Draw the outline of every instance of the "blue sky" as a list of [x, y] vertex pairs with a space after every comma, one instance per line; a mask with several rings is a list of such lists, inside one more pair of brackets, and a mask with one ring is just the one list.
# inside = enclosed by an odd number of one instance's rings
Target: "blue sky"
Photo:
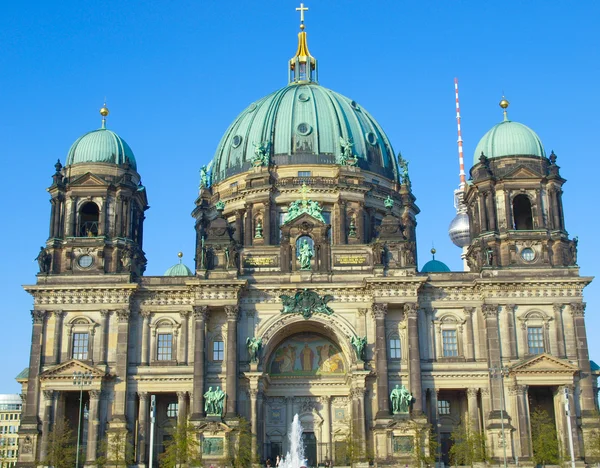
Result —
[[[1, 354], [0, 393], [20, 391], [13, 377], [28, 365], [31, 330], [31, 299], [20, 286], [34, 283], [38, 265], [32, 261], [47, 237], [50, 208], [47, 191], [57, 158], [64, 162], [69, 147], [81, 134], [101, 126], [98, 111], [106, 95], [111, 112], [107, 125], [127, 141], [135, 153], [150, 204], [144, 231], [149, 275], [161, 274], [176, 261], [180, 249], [191, 267], [195, 240], [191, 213], [197, 193], [199, 167], [209, 162], [227, 125], [250, 103], [287, 84], [287, 60], [295, 53], [299, 20], [296, 2], [285, 0], [264, 2], [216, 1], [89, 2], [59, 1], [4, 2], [0, 19], [0, 78], [3, 179], [0, 280], [4, 325], [0, 330]], [[503, 117], [497, 103], [504, 92], [511, 103], [508, 116], [531, 127], [540, 135], [548, 153], [553, 149], [567, 183], [564, 187], [564, 207], [568, 232], [579, 237], [579, 261], [582, 275], [595, 275], [600, 258], [593, 240], [599, 226], [592, 188], [597, 185], [597, 142], [600, 102], [600, 55], [597, 31], [600, 3], [592, 1], [370, 1], [307, 1], [306, 25], [311, 53], [319, 60], [320, 83], [357, 101], [380, 122], [396, 150], [409, 160], [414, 193], [421, 211], [417, 229], [420, 266], [430, 258], [429, 249], [435, 244], [437, 256], [454, 270], [461, 270], [460, 251], [449, 242], [446, 229], [454, 216], [453, 191], [459, 181], [453, 79], [459, 77], [463, 133], [467, 170], [479, 138]], [[595, 311], [600, 303], [600, 281], [586, 288], [588, 334], [592, 358], [600, 359], [600, 343], [593, 338], [600, 321]]]

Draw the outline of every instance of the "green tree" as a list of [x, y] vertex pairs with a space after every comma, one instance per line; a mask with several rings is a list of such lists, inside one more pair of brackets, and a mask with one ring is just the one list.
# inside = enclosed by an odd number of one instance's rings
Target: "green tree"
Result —
[[184, 467], [197, 466], [201, 466], [200, 447], [197, 431], [193, 424], [186, 422], [178, 425], [170, 441], [165, 444], [165, 451], [159, 456], [159, 463], [161, 467], [166, 468]]
[[365, 447], [366, 441], [364, 441], [360, 433], [355, 426], [354, 421], [351, 419], [349, 430], [346, 437], [345, 444], [345, 454], [340, 455], [345, 458], [347, 464], [351, 464], [359, 462], [364, 462], [373, 458], [373, 454], [366, 450]]
[[237, 439], [237, 444], [230, 444], [230, 462], [233, 468], [246, 468], [251, 467], [253, 462], [257, 462], [258, 460], [253, 460], [252, 455], [252, 447], [254, 435], [252, 434], [249, 421], [242, 417], [239, 417], [237, 421], [237, 429], [236, 433]]
[[456, 426], [450, 437], [453, 443], [449, 453], [452, 465], [466, 465], [473, 466], [474, 463], [487, 461], [486, 439], [484, 434], [473, 429], [470, 424], [462, 423]]
[[[51, 466], [55, 468], [71, 468], [75, 465], [76, 459], [76, 446], [73, 433], [67, 420], [57, 420], [48, 436], [47, 454], [46, 459], [41, 461], [44, 465]], [[80, 458], [80, 463], [84, 460]]]
[[560, 460], [559, 448], [556, 430], [554, 422], [546, 410], [538, 407], [533, 410], [530, 415], [532, 436], [533, 456], [534, 463], [545, 466], [547, 464], [558, 464]]
[[585, 447], [586, 459], [590, 458], [590, 461], [597, 463], [600, 461], [600, 414], [595, 410], [594, 415], [595, 423], [592, 425], [595, 427], [588, 435], [585, 442]]
[[415, 437], [412, 455], [411, 458], [414, 465], [419, 466], [434, 464], [436, 460], [436, 454], [438, 443], [436, 434], [432, 426], [428, 424], [423, 426], [415, 423]]
[[131, 441], [131, 436], [126, 429], [120, 429], [108, 432], [107, 436], [100, 446], [100, 454], [95, 461], [96, 466], [109, 467], [121, 467], [130, 465], [134, 463], [134, 452], [133, 445]]

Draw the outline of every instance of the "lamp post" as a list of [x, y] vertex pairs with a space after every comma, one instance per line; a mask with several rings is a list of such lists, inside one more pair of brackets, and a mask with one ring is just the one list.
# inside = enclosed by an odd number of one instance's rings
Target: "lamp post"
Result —
[[504, 377], [508, 376], [510, 370], [506, 367], [493, 367], [489, 369], [489, 373], [491, 378], [500, 378], [501, 388], [500, 394], [501, 404], [500, 412], [501, 414], [501, 425], [503, 446], [504, 468], [507, 468], [506, 440], [504, 426], [504, 409], [505, 405], [504, 398], [504, 386], [503, 381]]
[[77, 436], [76, 459], [76, 463], [75, 467], [78, 468], [79, 466], [79, 460], [80, 442], [81, 430], [82, 404], [82, 399], [83, 387], [87, 385], [91, 385], [93, 376], [90, 372], [82, 373], [84, 372], [73, 372], [73, 384], [79, 387], [80, 394], [79, 397], [79, 404], [78, 423]]
[[571, 421], [571, 415], [569, 397], [569, 388], [564, 386], [563, 392], [564, 390], [564, 395], [565, 411], [566, 415], [569, 438], [568, 437], [571, 462], [571, 467], [575, 468], [575, 462], [573, 441], [573, 437]]

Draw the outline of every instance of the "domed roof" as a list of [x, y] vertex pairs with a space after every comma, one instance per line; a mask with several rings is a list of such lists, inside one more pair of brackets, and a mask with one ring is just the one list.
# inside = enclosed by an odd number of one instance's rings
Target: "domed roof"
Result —
[[425, 264], [421, 270], [421, 272], [426, 273], [451, 272], [448, 266], [442, 262], [434, 259], [429, 261]]
[[182, 263], [177, 263], [171, 267], [165, 272], [164, 276], [194, 276], [193, 272], [185, 265]]
[[105, 163], [121, 165], [128, 161], [133, 169], [137, 169], [136, 161], [133, 152], [127, 143], [118, 135], [112, 131], [105, 128], [101, 128], [85, 134], [76, 140], [71, 147], [67, 155], [66, 165], [86, 163]]
[[392, 147], [382, 128], [368, 112], [353, 100], [313, 82], [300, 81], [289, 85], [251, 104], [235, 119], [223, 136], [213, 159], [212, 175], [213, 182], [219, 182], [229, 177], [246, 171], [251, 167], [256, 147], [260, 145], [265, 148], [273, 163], [277, 165], [304, 164], [334, 164], [339, 161], [343, 153], [342, 143], [350, 141], [352, 154], [357, 157], [357, 166], [396, 181], [398, 177], [397, 164]]
[[488, 158], [497, 158], [505, 156], [532, 156], [545, 157], [545, 153], [544, 148], [540, 139], [534, 131], [521, 123], [506, 120], [497, 124], [484, 135], [479, 142], [474, 153], [474, 164], [478, 164], [482, 152]]

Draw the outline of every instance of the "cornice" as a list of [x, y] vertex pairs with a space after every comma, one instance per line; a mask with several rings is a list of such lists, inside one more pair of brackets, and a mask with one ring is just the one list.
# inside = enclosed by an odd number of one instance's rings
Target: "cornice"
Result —
[[129, 304], [131, 297], [139, 286], [136, 284], [122, 284], [124, 285], [84, 286], [79, 287], [69, 286], [46, 286], [48, 285], [25, 286], [24, 289], [33, 296], [35, 305], [41, 305], [88, 304], [92, 305], [105, 304]]

